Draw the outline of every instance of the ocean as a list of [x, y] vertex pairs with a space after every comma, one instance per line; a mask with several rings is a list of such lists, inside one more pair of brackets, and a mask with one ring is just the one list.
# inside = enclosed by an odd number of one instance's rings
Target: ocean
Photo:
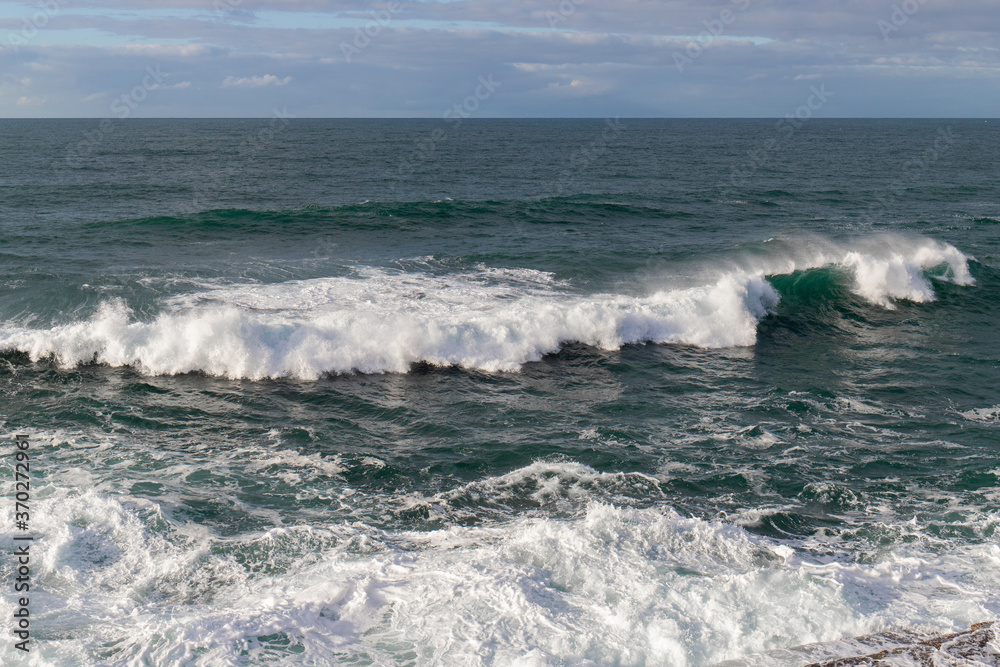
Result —
[[[2, 474], [3, 665], [792, 665], [894, 647], [901, 638], [953, 631], [1000, 617], [1000, 122], [977, 120], [308, 120], [276, 115], [258, 120], [0, 120], [0, 380], [6, 473]], [[30, 543], [29, 605], [15, 591], [18, 549]], [[17, 610], [30, 607], [29, 653], [17, 648]], [[30, 491], [15, 486], [18, 451], [30, 459]], [[16, 498], [29, 501], [24, 524], [15, 523]]]

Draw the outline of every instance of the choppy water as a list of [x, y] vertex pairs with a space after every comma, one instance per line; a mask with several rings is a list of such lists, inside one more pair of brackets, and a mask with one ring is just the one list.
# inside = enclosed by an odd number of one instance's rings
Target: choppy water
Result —
[[[36, 664], [289, 664], [620, 665], [798, 664], [851, 650], [850, 637], [885, 631], [945, 632], [1000, 615], [1000, 269], [1000, 145], [997, 124], [978, 121], [809, 121], [789, 137], [768, 121], [592, 121], [290, 121], [122, 121], [95, 135], [97, 121], [0, 121], [0, 383], [3, 431], [33, 438], [33, 653]], [[6, 514], [13, 512], [13, 473], [2, 478]], [[0, 617], [14, 613], [10, 581], [0, 599]], [[8, 640], [0, 648], [4, 664], [19, 657]], [[15, 549], [10, 530], [0, 538], [4, 553]]]

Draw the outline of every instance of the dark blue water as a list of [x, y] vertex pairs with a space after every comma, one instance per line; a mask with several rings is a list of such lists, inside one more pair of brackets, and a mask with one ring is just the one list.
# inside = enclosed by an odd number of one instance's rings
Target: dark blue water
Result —
[[[31, 435], [35, 559], [32, 640], [41, 664], [289, 664], [621, 665], [798, 664], [851, 651], [850, 637], [871, 633], [949, 631], [1000, 613], [998, 425], [1000, 421], [1000, 197], [998, 124], [964, 120], [809, 121], [789, 134], [764, 121], [552, 121], [173, 120], [0, 122], [0, 385], [4, 433]], [[7, 618], [15, 610], [13, 592], [0, 601]], [[2, 481], [12, 509], [13, 474]]]

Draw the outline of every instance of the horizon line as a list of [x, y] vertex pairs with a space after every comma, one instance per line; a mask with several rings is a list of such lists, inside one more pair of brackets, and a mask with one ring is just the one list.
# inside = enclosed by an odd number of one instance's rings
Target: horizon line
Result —
[[[785, 117], [769, 116], [605, 116], [507, 116], [468, 118], [462, 118], [463, 122], [505, 121], [526, 120], [605, 120], [610, 118], [635, 121], [644, 120], [780, 120]], [[0, 121], [93, 120], [136, 121], [165, 120], [271, 120], [273, 115], [266, 116], [161, 116], [122, 118], [106, 116], [86, 116], [0, 117]], [[842, 120], [1000, 120], [1000, 117], [964, 116], [833, 116], [809, 118], [808, 122], [819, 121]], [[436, 116], [387, 117], [381, 116], [290, 116], [287, 120], [354, 120], [377, 121], [431, 120], [455, 120]]]

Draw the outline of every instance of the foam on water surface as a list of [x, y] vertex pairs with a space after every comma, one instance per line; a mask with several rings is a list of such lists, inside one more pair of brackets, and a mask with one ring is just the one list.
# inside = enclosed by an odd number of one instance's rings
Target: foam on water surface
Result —
[[[925, 632], [956, 630], [1000, 612], [994, 593], [1000, 585], [1000, 546], [987, 542], [936, 552], [917, 524], [908, 528], [917, 540], [898, 535], [862, 559], [815, 556], [819, 545], [760, 537], [738, 525], [684, 516], [662, 503], [652, 508], [626, 508], [595, 500], [605, 488], [627, 483], [627, 476], [604, 476], [578, 463], [539, 464], [474, 484], [475, 492], [503, 504], [520, 485], [551, 505], [556, 496], [574, 498], [578, 511], [564, 518], [539, 515], [428, 531], [386, 530], [362, 522], [281, 526], [227, 537], [166, 518], [154, 502], [90, 490], [42, 489], [38, 503], [37, 598], [40, 664], [267, 664], [275, 660], [299, 664], [397, 664], [514, 665], [615, 664], [695, 666], [808, 644], [903, 628]], [[436, 498], [444, 503], [472, 493], [469, 486]], [[12, 613], [10, 599], [2, 599], [0, 613]]]
[[235, 379], [294, 378], [311, 380], [330, 373], [406, 372], [416, 363], [461, 367], [491, 372], [515, 370], [574, 341], [610, 351], [632, 343], [672, 343], [714, 348], [754, 345], [759, 321], [775, 310], [780, 296], [765, 277], [835, 265], [853, 272], [853, 291], [871, 303], [892, 309], [896, 300], [933, 301], [934, 291], [926, 272], [945, 267], [936, 278], [964, 285], [973, 283], [966, 257], [954, 247], [931, 240], [889, 239], [842, 248], [827, 242], [794, 246], [780, 254], [709, 272], [699, 286], [659, 288], [644, 296], [620, 294], [579, 294], [547, 273], [532, 270], [487, 268], [445, 275], [367, 268], [358, 269], [355, 275], [267, 284], [226, 285], [169, 298], [151, 322], [137, 318], [123, 299], [105, 300], [90, 318], [41, 330], [6, 324], [0, 331], [0, 347], [26, 352], [33, 361], [51, 357], [64, 367], [90, 362], [133, 367], [153, 376], [198, 372]]

